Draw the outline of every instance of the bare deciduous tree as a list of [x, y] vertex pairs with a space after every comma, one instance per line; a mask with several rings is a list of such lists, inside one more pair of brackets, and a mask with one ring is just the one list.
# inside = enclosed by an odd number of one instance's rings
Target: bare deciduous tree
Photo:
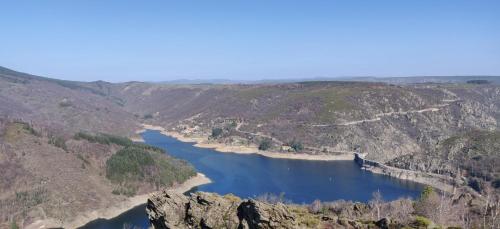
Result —
[[383, 200], [382, 195], [378, 189], [377, 191], [372, 193], [372, 200], [370, 200], [370, 204], [376, 211], [376, 219], [380, 219], [381, 211], [381, 205], [382, 205], [384, 201]]
[[312, 213], [319, 213], [322, 209], [322, 204], [320, 200], [316, 200], [312, 202], [309, 206], [309, 211]]
[[500, 221], [499, 217], [500, 213], [500, 197], [491, 186], [487, 186], [484, 188], [484, 192], [485, 202], [481, 212], [482, 216], [483, 226], [485, 228], [498, 228], [500, 225]]
[[385, 215], [384, 217], [389, 217], [394, 219], [398, 219], [400, 222], [407, 223], [412, 219], [411, 215], [412, 215], [414, 211], [413, 204], [414, 203], [412, 199], [408, 198], [400, 198], [400, 199], [393, 201], [385, 203], [382, 208]]

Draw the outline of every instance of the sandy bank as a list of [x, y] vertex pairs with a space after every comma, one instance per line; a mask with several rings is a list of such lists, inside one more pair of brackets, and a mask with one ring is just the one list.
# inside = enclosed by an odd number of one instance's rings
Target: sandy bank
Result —
[[[73, 221], [69, 222], [61, 222], [54, 219], [48, 219], [36, 221], [32, 224], [24, 228], [31, 229], [52, 228], [56, 227], [71, 228], [77, 228], [97, 219], [108, 219], [113, 218], [130, 209], [136, 206], [146, 203], [149, 196], [154, 193], [150, 193], [136, 196], [129, 198], [122, 202], [116, 204], [107, 208], [95, 210], [83, 213], [78, 216]], [[183, 183], [169, 189], [173, 191], [179, 193], [183, 193], [193, 188], [204, 184], [211, 183], [211, 180], [202, 173], [198, 173], [197, 175], [189, 179]]]
[[208, 148], [213, 149], [219, 152], [227, 153], [250, 154], [258, 154], [266, 157], [275, 158], [286, 159], [309, 160], [323, 161], [344, 160], [354, 160], [354, 154], [350, 153], [328, 154], [316, 154], [292, 153], [288, 153], [268, 151], [264, 151], [258, 150], [257, 146], [236, 146], [228, 145], [220, 143], [208, 142], [206, 137], [187, 137], [177, 132], [168, 131], [164, 128], [159, 126], [155, 126], [147, 124], [143, 124], [143, 128], [135, 133], [141, 133], [147, 130], [156, 130], [165, 135], [175, 138], [180, 141], [184, 142], [188, 142], [195, 143], [194, 147], [195, 146], [201, 148]]
[[210, 148], [220, 152], [228, 153], [249, 154], [256, 154], [272, 158], [290, 159], [305, 160], [327, 161], [340, 160], [354, 160], [354, 154], [347, 153], [337, 154], [316, 154], [292, 153], [288, 153], [267, 151], [263, 151], [259, 150], [256, 146], [235, 146], [227, 145], [219, 143], [210, 143], [203, 142], [197, 143], [194, 146], [202, 148]]

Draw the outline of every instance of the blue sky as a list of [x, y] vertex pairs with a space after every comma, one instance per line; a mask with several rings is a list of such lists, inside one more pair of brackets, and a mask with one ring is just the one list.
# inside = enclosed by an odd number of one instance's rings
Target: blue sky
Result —
[[253, 0], [146, 1], [60, 0], [6, 1], [0, 0], [0, 65], [21, 71], [64, 79], [90, 81], [100, 79], [115, 82], [132, 80], [155, 81], [178, 79], [207, 79], [214, 78], [237, 79], [271, 79], [349, 76], [475, 75], [500, 75], [500, 1], [463, 0], [396, 0], [358, 1], [354, 0], [338, 1]]

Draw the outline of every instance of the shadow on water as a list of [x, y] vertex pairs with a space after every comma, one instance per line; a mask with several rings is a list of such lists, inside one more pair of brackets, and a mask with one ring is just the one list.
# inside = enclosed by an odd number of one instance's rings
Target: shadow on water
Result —
[[[145, 229], [150, 227], [146, 211], [146, 203], [137, 206], [123, 213], [118, 216], [111, 219], [99, 219], [92, 221], [81, 227], [78, 229], [109, 229], [113, 228], [126, 229]], [[188, 195], [198, 191], [198, 187], [193, 187], [193, 188], [185, 192], [184, 195]]]
[[114, 218], [108, 220], [104, 219], [100, 219], [92, 221], [80, 228], [83, 229], [115, 229], [113, 228], [122, 229], [137, 229], [148, 228], [149, 224], [147, 216], [145, 209], [146, 209], [146, 204], [142, 204], [131, 209], [125, 212]]
[[[315, 161], [269, 158], [255, 154], [245, 154], [223, 153], [217, 152], [212, 149], [207, 149], [194, 147], [192, 143], [185, 143], [161, 134], [157, 131], [146, 131], [142, 135], [146, 143], [166, 149], [169, 154], [187, 161], [194, 165], [197, 170], [211, 179], [212, 183], [197, 187], [187, 192], [202, 191], [213, 192], [223, 194], [232, 193], [243, 198], [250, 198], [267, 193], [285, 193], [285, 198], [296, 203], [310, 203], [316, 199], [324, 201], [332, 201], [341, 199], [366, 202], [371, 199], [372, 193], [378, 190], [382, 193], [385, 200], [392, 200], [402, 197], [417, 197], [424, 186], [414, 182], [402, 180], [362, 170], [354, 161]], [[145, 210], [145, 205], [141, 205], [130, 210], [115, 218], [108, 220], [97, 220], [87, 224], [84, 228], [100, 229], [105, 228], [124, 228], [123, 225], [141, 228], [148, 228], [148, 222]]]

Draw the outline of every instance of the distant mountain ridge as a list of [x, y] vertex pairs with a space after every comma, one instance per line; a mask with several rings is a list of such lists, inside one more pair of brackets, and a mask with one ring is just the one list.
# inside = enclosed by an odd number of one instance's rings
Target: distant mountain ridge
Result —
[[[314, 81], [353, 81], [376, 82], [380, 82], [398, 84], [427, 83], [465, 83], [471, 80], [486, 80], [494, 84], [500, 84], [500, 76], [486, 75], [460, 75], [458, 76], [396, 76], [392, 77], [376, 76], [350, 76], [328, 77], [320, 77], [285, 79], [250, 80], [237, 80], [220, 78], [208, 79], [177, 79], [161, 81], [145, 81], [149, 83], [178, 85], [189, 84], [267, 84], [292, 83]], [[20, 72], [0, 66], [0, 75], [8, 75], [17, 76], [26, 79], [35, 79], [53, 81], [68, 84], [91, 83], [101, 84], [110, 83], [101, 80], [90, 82], [73, 81], [65, 80], [61, 80], [38, 76]], [[142, 82], [140, 81], [130, 81], [128, 82], [123, 82], [121, 83]]]
[[397, 84], [427, 83], [465, 83], [471, 80], [487, 80], [494, 84], [500, 84], [500, 76], [419, 76], [397, 77], [381, 77], [359, 76], [353, 77], [317, 77], [309, 78], [287, 79], [252, 80], [240, 80], [218, 79], [183, 79], [152, 82], [150, 83], [171, 84], [177, 85], [180, 84], [267, 84], [288, 83], [292, 83], [314, 81], [312, 82], [321, 81], [354, 81], [377, 82], [381, 82]]

